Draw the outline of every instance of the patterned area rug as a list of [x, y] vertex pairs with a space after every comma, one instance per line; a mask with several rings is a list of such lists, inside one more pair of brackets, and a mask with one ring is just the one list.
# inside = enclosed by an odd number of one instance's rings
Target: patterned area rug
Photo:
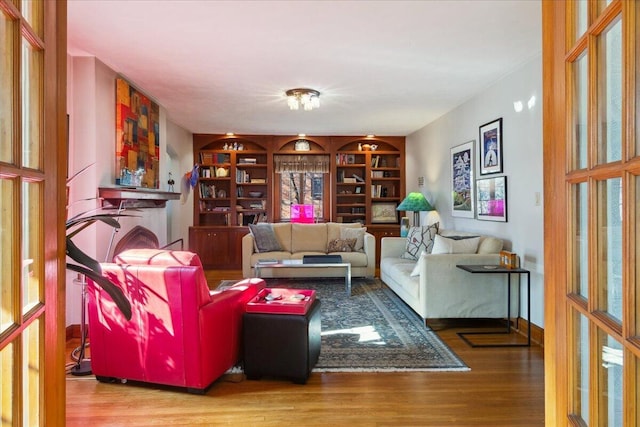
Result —
[[378, 279], [367, 280], [355, 278], [352, 283], [352, 297], [346, 297], [344, 280], [326, 279], [321, 281], [310, 279], [269, 279], [266, 286], [317, 290], [316, 296], [321, 300], [322, 341], [320, 357], [314, 371], [319, 372], [359, 372], [410, 371], [466, 371], [470, 370], [462, 361], [434, 332], [424, 325], [423, 320]]

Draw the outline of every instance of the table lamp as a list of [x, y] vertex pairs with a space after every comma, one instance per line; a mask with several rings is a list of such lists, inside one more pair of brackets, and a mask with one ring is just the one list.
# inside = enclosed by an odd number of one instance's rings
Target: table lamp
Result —
[[414, 217], [413, 226], [419, 226], [420, 224], [419, 212], [424, 211], [432, 211], [436, 209], [428, 202], [423, 194], [418, 192], [410, 192], [406, 197], [400, 204], [396, 209], [399, 211], [414, 211]]

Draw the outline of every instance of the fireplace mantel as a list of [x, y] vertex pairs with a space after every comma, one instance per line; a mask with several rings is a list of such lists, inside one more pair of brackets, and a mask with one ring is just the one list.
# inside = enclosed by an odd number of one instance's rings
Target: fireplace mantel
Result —
[[102, 202], [103, 208], [119, 208], [124, 201], [123, 207], [132, 208], [161, 208], [165, 207], [168, 200], [179, 200], [181, 193], [169, 192], [144, 188], [117, 186], [115, 187], [99, 187], [98, 191], [98, 195]]

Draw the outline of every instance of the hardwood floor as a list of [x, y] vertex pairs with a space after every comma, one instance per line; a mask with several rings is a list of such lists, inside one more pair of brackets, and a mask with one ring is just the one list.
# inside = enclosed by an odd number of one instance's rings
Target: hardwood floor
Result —
[[[214, 426], [218, 425], [267, 426], [323, 426], [328, 425], [387, 426], [544, 426], [544, 382], [543, 349], [537, 345], [530, 348], [471, 348], [455, 334], [465, 326], [440, 324], [434, 326], [440, 336], [472, 370], [468, 372], [327, 373], [313, 373], [306, 385], [297, 385], [283, 380], [267, 379], [248, 381], [240, 374], [226, 375], [213, 384], [204, 396], [191, 395], [180, 390], [130, 384], [99, 384], [93, 376], [79, 377], [67, 376], [67, 426], [151, 426], [155, 425]], [[222, 279], [240, 278], [239, 271], [206, 272], [209, 283], [217, 283]], [[68, 343], [68, 354], [77, 345], [77, 341]]]

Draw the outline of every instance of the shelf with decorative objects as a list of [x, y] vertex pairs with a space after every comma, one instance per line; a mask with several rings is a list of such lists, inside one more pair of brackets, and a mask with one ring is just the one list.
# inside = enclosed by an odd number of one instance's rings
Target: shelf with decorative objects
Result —
[[166, 206], [166, 202], [170, 200], [176, 200], [180, 199], [181, 194], [179, 193], [162, 191], [153, 189], [121, 186], [115, 186], [111, 187], [98, 187], [98, 196], [102, 203], [102, 208], [119, 208], [123, 207], [130, 208], [161, 208]]

